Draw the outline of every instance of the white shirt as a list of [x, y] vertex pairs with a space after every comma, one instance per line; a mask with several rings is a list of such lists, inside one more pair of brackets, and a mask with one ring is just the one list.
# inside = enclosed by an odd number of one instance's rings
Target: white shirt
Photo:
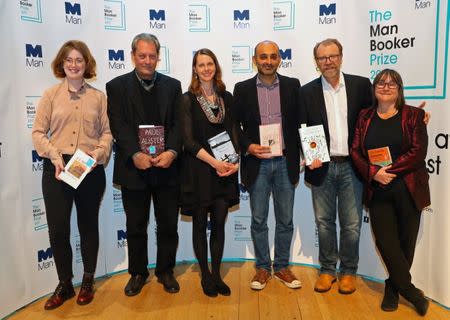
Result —
[[339, 83], [336, 89], [331, 86], [323, 76], [321, 78], [328, 122], [328, 127], [330, 138], [330, 156], [349, 156], [348, 139], [347, 108], [347, 99], [345, 83], [343, 74], [341, 72], [339, 79]]

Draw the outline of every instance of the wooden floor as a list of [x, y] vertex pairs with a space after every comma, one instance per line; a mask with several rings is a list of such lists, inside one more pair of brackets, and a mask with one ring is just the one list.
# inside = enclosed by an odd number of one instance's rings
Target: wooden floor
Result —
[[[96, 284], [96, 297], [90, 305], [78, 306], [74, 297], [56, 310], [46, 311], [42, 308], [47, 296], [18, 311], [9, 318], [13, 320], [26, 319], [32, 320], [47, 319], [105, 319], [109, 320], [120, 319], [131, 319], [135, 320], [146, 319], [166, 320], [175, 319], [191, 320], [212, 319], [334, 319], [356, 320], [369, 319], [422, 319], [408, 303], [401, 299], [399, 309], [394, 312], [383, 312], [379, 307], [383, 291], [383, 284], [372, 282], [358, 277], [357, 291], [350, 295], [342, 295], [338, 293], [336, 283], [328, 293], [315, 293], [313, 288], [317, 273], [315, 268], [295, 266], [291, 268], [302, 282], [303, 287], [297, 290], [289, 289], [276, 279], [271, 279], [264, 290], [258, 292], [249, 289], [249, 282], [254, 273], [253, 263], [225, 263], [223, 267], [224, 280], [231, 286], [232, 293], [230, 297], [219, 296], [211, 299], [201, 292], [198, 265], [178, 265], [175, 272], [182, 290], [177, 294], [166, 293], [153, 275], [140, 294], [134, 297], [124, 296], [123, 289], [129, 278], [128, 274], [122, 273], [106, 279], [98, 280]], [[435, 303], [431, 303], [426, 319], [450, 319], [450, 312]]]

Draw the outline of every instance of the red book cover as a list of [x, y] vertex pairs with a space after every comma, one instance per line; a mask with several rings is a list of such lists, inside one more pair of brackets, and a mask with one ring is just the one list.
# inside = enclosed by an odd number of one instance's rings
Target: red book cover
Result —
[[162, 153], [165, 149], [164, 130], [164, 126], [140, 125], [138, 133], [139, 143], [141, 151], [155, 157]]

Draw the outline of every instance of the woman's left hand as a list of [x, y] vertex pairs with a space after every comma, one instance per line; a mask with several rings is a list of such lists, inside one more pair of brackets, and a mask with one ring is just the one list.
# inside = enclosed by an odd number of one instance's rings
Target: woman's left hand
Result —
[[219, 172], [220, 171], [216, 171], [216, 173], [219, 175], [217, 176], [224, 177], [229, 176], [237, 172], [239, 165], [238, 163], [234, 164], [227, 162], [222, 161], [222, 166], [220, 167], [225, 168], [224, 172], [223, 170]]

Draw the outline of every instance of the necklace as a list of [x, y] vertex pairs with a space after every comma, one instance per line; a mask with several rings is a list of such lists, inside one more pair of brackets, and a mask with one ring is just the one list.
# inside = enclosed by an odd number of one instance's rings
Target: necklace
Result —
[[381, 112], [377, 110], [377, 112], [378, 116], [382, 119], [388, 119], [394, 116], [398, 113], [398, 109], [394, 109], [393, 111], [382, 113]]
[[202, 85], [201, 84], [202, 96], [204, 97], [208, 104], [209, 108], [215, 110], [219, 107], [219, 103], [221, 102], [218, 101], [216, 93], [212, 85], [208, 88], [206, 88]]
[[[211, 123], [223, 123], [225, 115], [225, 111], [224, 104], [222, 98], [216, 96], [215, 101], [216, 99], [215, 103], [213, 103], [207, 99], [204, 95], [205, 94], [201, 94], [196, 96], [196, 98], [200, 105], [204, 113], [208, 119]], [[217, 113], [217, 115], [212, 111], [216, 109], [219, 109]]]

